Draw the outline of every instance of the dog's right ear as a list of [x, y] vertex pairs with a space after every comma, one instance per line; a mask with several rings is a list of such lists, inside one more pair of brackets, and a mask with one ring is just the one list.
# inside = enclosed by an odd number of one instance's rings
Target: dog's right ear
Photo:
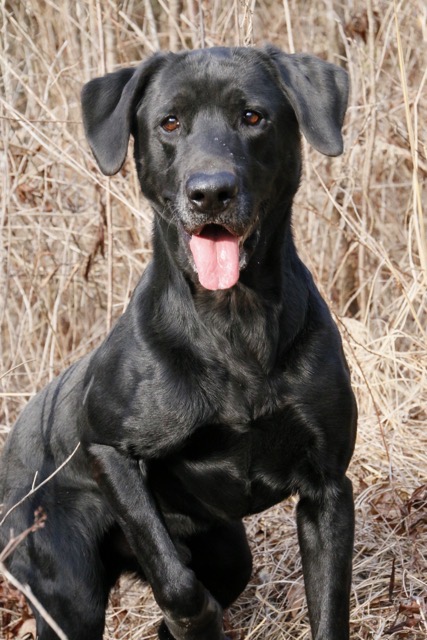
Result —
[[117, 173], [125, 161], [131, 129], [132, 119], [136, 106], [148, 81], [163, 63], [165, 56], [161, 54], [156, 54], [135, 68], [126, 68], [90, 81], [83, 87], [81, 96], [83, 120], [86, 136], [99, 166], [104, 175], [112, 175]]

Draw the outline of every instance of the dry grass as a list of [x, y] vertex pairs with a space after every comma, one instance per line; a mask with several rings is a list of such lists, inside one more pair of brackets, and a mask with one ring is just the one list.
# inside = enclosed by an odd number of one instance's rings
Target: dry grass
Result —
[[[79, 109], [79, 93], [82, 82], [120, 65], [133, 64], [159, 47], [175, 49], [220, 44], [259, 44], [267, 40], [287, 50], [309, 51], [346, 67], [351, 74], [352, 96], [345, 127], [346, 153], [331, 161], [305, 148], [305, 176], [293, 214], [299, 249], [336, 314], [344, 340], [360, 408], [359, 440], [351, 471], [356, 493], [357, 524], [352, 601], [353, 638], [425, 638], [427, 633], [427, 462], [426, 305], [427, 259], [425, 214], [427, 93], [426, 89], [427, 9], [424, 0], [320, 0], [314, 4], [308, 0], [204, 0], [201, 13], [197, 0], [35, 0], [0, 2], [1, 293], [0, 302], [0, 438], [6, 434], [28, 398], [64, 367], [97, 345], [127, 303], [131, 291], [150, 256], [150, 211], [140, 197], [131, 161], [115, 179], [102, 178], [84, 140]], [[246, 521], [254, 550], [255, 568], [251, 584], [230, 613], [235, 638], [309, 638], [292, 505], [284, 504]], [[152, 638], [160, 615], [148, 590], [127, 580], [113, 594], [105, 638]], [[12, 637], [26, 613], [17, 595], [3, 582], [0, 586], [0, 618], [4, 637]]]

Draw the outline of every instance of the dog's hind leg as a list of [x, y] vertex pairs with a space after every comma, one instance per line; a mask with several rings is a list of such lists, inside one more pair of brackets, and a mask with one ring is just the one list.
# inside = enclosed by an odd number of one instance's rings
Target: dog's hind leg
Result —
[[[77, 628], [76, 621], [72, 622], [72, 629], [68, 628], [68, 624], [63, 624], [60, 628], [68, 640], [102, 640], [104, 627], [104, 616], [100, 619], [93, 619], [95, 615], [93, 612], [93, 617], [84, 622], [80, 619], [79, 624], [81, 628]], [[39, 614], [36, 615], [37, 633], [37, 640], [59, 640], [59, 637], [49, 623]]]
[[47, 522], [45, 528], [29, 534], [6, 560], [8, 570], [21, 584], [29, 586], [37, 604], [29, 603], [36, 619], [37, 640], [58, 640], [58, 635], [49, 623], [50, 618], [70, 640], [102, 640], [109, 592], [115, 576], [105, 565], [94, 541], [76, 536], [66, 521], [51, 528]]
[[48, 614], [49, 618], [36, 607], [32, 606], [36, 620], [37, 640], [58, 640], [59, 637], [48, 621], [52, 619], [69, 640], [102, 640], [105, 623], [105, 612], [108, 596], [107, 590], [96, 577], [96, 585], [88, 583], [86, 576], [80, 580], [78, 575], [69, 573], [66, 566], [66, 559], [64, 559], [64, 565], [61, 570], [61, 575], [53, 583], [43, 575], [33, 572], [30, 585], [32, 591], [38, 602]]
[[60, 574], [52, 581], [40, 572], [34, 570], [28, 583], [38, 604], [43, 606], [43, 610], [32, 605], [33, 613], [36, 619], [37, 640], [58, 640], [59, 636], [48, 621], [52, 620], [69, 640], [102, 640], [105, 623], [105, 612], [108, 596], [107, 590], [96, 577], [96, 585], [88, 583], [86, 575], [80, 580], [77, 574], [71, 575], [66, 566], [67, 562], [65, 557], [63, 565], [60, 569]]

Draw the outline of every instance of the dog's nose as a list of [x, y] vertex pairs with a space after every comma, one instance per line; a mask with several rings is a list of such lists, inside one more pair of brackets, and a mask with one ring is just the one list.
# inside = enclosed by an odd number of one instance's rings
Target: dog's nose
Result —
[[207, 213], [211, 211], [217, 211], [226, 209], [231, 201], [238, 194], [238, 187], [237, 178], [233, 173], [226, 171], [209, 174], [200, 172], [192, 174], [188, 179], [186, 185], [186, 193], [188, 198], [196, 210], [202, 213]]

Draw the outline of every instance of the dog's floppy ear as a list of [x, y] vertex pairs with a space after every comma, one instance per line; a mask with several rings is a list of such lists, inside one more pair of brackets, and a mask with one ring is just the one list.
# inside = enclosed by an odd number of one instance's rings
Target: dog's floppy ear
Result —
[[324, 61], [314, 56], [305, 54], [286, 54], [271, 45], [264, 49], [278, 69], [282, 88], [294, 111], [301, 130], [310, 144], [323, 154], [330, 156], [336, 156], [341, 154], [343, 150], [343, 142], [341, 131], [348, 100], [349, 86], [348, 73], [343, 69], [333, 64]]
[[86, 136], [99, 166], [104, 175], [112, 175], [118, 172], [124, 163], [126, 156], [134, 111], [148, 80], [159, 67], [164, 59], [162, 53], [153, 56], [135, 68], [126, 68], [92, 80], [83, 87], [81, 96], [83, 120]]

